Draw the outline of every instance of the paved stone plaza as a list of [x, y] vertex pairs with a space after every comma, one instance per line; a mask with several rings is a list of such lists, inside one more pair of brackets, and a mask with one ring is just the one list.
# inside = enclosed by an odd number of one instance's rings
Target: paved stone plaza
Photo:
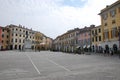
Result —
[[81, 55], [75, 54], [77, 55], [71, 54], [67, 54], [60, 52], [40, 51], [42, 52], [28, 52], [10, 51], [2, 51], [4, 52], [0, 52], [0, 80], [120, 80], [120, 60], [119, 58], [114, 56], [88, 55]]

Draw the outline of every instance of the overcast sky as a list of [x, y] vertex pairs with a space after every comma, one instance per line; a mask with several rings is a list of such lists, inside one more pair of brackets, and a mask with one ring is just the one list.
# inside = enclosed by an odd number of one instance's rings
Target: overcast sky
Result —
[[90, 26], [91, 24], [100, 25], [100, 16], [97, 14], [101, 12], [99, 11], [107, 6], [105, 5], [109, 5], [118, 0], [0, 0], [0, 26], [5, 26], [11, 24], [19, 25], [20, 24], [30, 29], [32, 28], [34, 30], [39, 31], [48, 36], [52, 38], [56, 38], [57, 36], [62, 34], [71, 29], [73, 29], [77, 27], [82, 28], [85, 26]]

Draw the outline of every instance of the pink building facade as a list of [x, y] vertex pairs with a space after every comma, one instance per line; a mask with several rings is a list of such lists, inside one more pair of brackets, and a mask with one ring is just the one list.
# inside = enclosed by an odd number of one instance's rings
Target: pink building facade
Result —
[[90, 31], [86, 30], [81, 30], [78, 36], [78, 42], [79, 46], [85, 48], [86, 47], [90, 47], [91, 40], [90, 37]]
[[86, 47], [86, 49], [90, 49], [91, 45], [91, 29], [95, 27], [95, 25], [91, 25], [90, 27], [86, 27], [82, 29], [81, 28], [77, 38], [78, 40], [78, 46], [85, 49]]

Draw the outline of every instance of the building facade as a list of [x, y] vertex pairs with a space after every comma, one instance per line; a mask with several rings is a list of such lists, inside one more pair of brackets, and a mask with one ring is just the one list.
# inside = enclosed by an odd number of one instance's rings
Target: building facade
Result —
[[[5, 26], [10, 30], [10, 41], [9, 46], [10, 44], [10, 50], [15, 50], [13, 49], [18, 50], [22, 50], [24, 47], [25, 39], [26, 37], [31, 40], [32, 39], [31, 34], [32, 34], [31, 30], [28, 29], [23, 27], [20, 25], [19, 26], [13, 25], [7, 25], [9, 26]], [[29, 35], [29, 36], [28, 37], [28, 35]]]
[[35, 31], [31, 29], [25, 28], [24, 26], [18, 25], [20, 26], [13, 25], [9, 25], [5, 27], [8, 28], [10, 30], [9, 35], [10, 39], [9, 37], [9, 49], [12, 50], [24, 50], [25, 46], [25, 42], [26, 43], [25, 41], [29, 41], [29, 43], [32, 43], [30, 45], [32, 50], [36, 50], [40, 49], [40, 43], [43, 43], [44, 39], [43, 41], [43, 38], [45, 35], [39, 32]]
[[40, 50], [41, 49], [41, 45], [43, 38], [43, 34], [39, 32], [36, 32], [35, 35], [35, 50]]
[[53, 42], [53, 39], [48, 37], [47, 38], [46, 45], [46, 49], [49, 50], [51, 50]]
[[102, 34], [101, 25], [99, 26], [97, 26], [92, 29], [91, 30], [91, 34], [92, 48], [92, 52], [102, 52], [102, 47], [101, 46], [103, 38], [102, 40]]
[[0, 27], [0, 50], [8, 50], [9, 48], [9, 29], [4, 27]]
[[25, 49], [40, 50], [40, 49], [44, 50], [48, 50], [49, 48], [49, 51], [52, 47], [52, 42], [54, 41], [50, 38], [46, 36], [40, 32], [32, 30], [32, 29], [25, 28], [25, 27], [21, 25], [17, 26], [18, 25], [9, 24], [11, 25], [8, 25], [4, 27], [0, 27], [0, 50], [9, 50], [7, 49], [12, 50], [24, 50], [25, 52]]
[[120, 0], [119, 0], [114, 3], [110, 5], [106, 6], [106, 8], [102, 9], [99, 15], [101, 16], [101, 24], [103, 39], [103, 43], [101, 44], [104, 49], [106, 50], [113, 49], [115, 51], [119, 49], [120, 49], [120, 36], [119, 38], [120, 34], [119, 35], [120, 31], [119, 28], [120, 30]]
[[60, 37], [59, 35], [57, 38], [53, 40], [52, 49], [54, 51], [60, 51], [61, 50]]
[[79, 33], [77, 37], [78, 39], [78, 43], [79, 47], [80, 47], [86, 51], [89, 51], [91, 47], [91, 29], [95, 27], [96, 26], [92, 25], [89, 27], [85, 27], [81, 29], [80, 29]]
[[75, 51], [77, 46], [78, 46], [77, 41], [77, 36], [79, 32], [79, 28], [75, 28], [75, 29], [67, 31], [67, 32], [59, 36], [55, 39], [53, 43], [54, 49], [54, 50], [66, 52], [74, 52]]

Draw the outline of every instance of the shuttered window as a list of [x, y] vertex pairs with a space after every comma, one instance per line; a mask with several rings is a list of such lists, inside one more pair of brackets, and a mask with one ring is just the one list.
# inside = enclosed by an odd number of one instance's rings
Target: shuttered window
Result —
[[120, 7], [118, 8], [119, 10], [119, 14], [120, 12]]
[[112, 38], [119, 36], [118, 35], [117, 28], [113, 28], [111, 32], [112, 36], [111, 34]]

